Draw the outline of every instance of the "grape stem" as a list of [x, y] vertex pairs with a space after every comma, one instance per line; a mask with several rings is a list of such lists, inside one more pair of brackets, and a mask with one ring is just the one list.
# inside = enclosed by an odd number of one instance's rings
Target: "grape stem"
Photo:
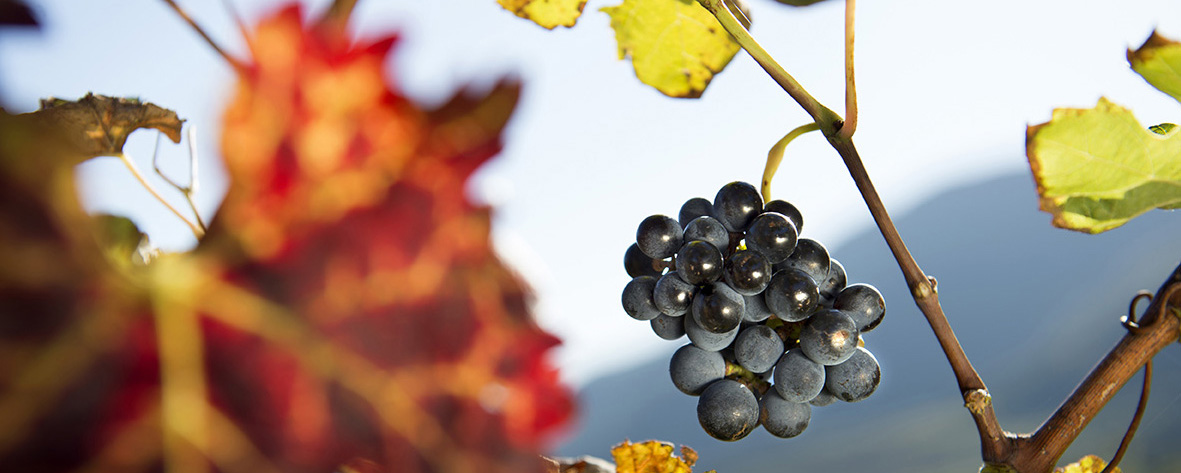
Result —
[[[1181, 322], [1181, 289], [1181, 265], [1158, 291], [1143, 324], [1148, 329], [1128, 334], [1092, 371], [1059, 408], [1035, 433], [1017, 435], [1005, 431], [998, 422], [987, 388], [965, 353], [941, 308], [934, 280], [921, 270], [898, 233], [870, 179], [851, 137], [853, 127], [842, 133], [844, 123], [841, 118], [814, 98], [762, 48], [732, 14], [723, 0], [698, 0], [752, 57], [812, 118], [842, 159], [902, 272], [918, 308], [924, 315], [950, 364], [962, 396], [977, 427], [981, 443], [982, 458], [988, 471], [1049, 472], [1066, 449], [1095, 415], [1138, 370], [1159, 350], [1178, 339]], [[855, 114], [851, 74], [852, 5], [846, 5], [846, 46], [847, 114]], [[1165, 316], [1166, 308], [1176, 312], [1177, 317]]]
[[771, 195], [770, 190], [772, 178], [776, 172], [783, 158], [786, 148], [791, 141], [806, 133], [820, 129], [819, 126], [815, 121], [798, 127], [792, 130], [782, 138], [769, 150], [764, 172], [761, 181], [761, 194], [765, 202], [771, 201]]

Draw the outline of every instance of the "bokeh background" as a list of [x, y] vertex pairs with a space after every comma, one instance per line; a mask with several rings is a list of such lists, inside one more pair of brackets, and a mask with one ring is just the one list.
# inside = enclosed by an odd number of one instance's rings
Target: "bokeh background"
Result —
[[[729, 180], [758, 181], [769, 145], [808, 117], [742, 52], [698, 100], [669, 99], [635, 80], [629, 61], [620, 61], [604, 8], [617, 2], [590, 0], [576, 28], [546, 31], [501, 9], [494, 0], [362, 1], [354, 17], [359, 37], [397, 32], [402, 38], [388, 66], [398, 86], [420, 103], [438, 103], [459, 87], [486, 87], [505, 74], [522, 78], [526, 87], [501, 156], [480, 171], [469, 187], [473, 198], [497, 206], [494, 237], [499, 250], [534, 286], [538, 321], [565, 342], [554, 354], [565, 380], [582, 393], [581, 419], [555, 447], [555, 453], [606, 456], [612, 443], [653, 437], [697, 447], [704, 467], [740, 471], [950, 471], [976, 468], [978, 449], [969, 417], [962, 412], [952, 378], [838, 157], [816, 133], [793, 142], [773, 188], [774, 196], [792, 201], [805, 213], [804, 235], [825, 243], [856, 280], [881, 287], [889, 308], [885, 324], [866, 339], [884, 367], [881, 391], [863, 403], [819, 409], [808, 432], [798, 440], [776, 440], [761, 431], [734, 445], [713, 441], [696, 427], [694, 399], [681, 395], [666, 380], [667, 356], [681, 344], [661, 340], [621, 311], [618, 294], [627, 280], [621, 259], [639, 221], [651, 213], [674, 213], [690, 196], [710, 197]], [[937, 277], [952, 324], [992, 390], [1003, 425], [1016, 432], [1034, 429], [1121, 334], [1115, 320], [1136, 288], [1154, 288], [1181, 256], [1181, 218], [1159, 211], [1097, 238], [1054, 229], [1039, 211], [1024, 155], [1024, 127], [1046, 121], [1054, 107], [1092, 107], [1101, 95], [1132, 109], [1144, 125], [1181, 120], [1181, 107], [1131, 72], [1124, 56], [1154, 30], [1181, 40], [1181, 3], [1167, 0], [950, 2], [905, 0], [858, 4], [857, 63], [860, 112], [857, 142], [872, 177], [922, 266]], [[213, 216], [226, 186], [218, 142], [220, 116], [234, 82], [230, 68], [160, 0], [33, 1], [44, 27], [0, 32], [0, 105], [13, 112], [33, 111], [43, 97], [79, 98], [87, 92], [139, 98], [173, 109], [196, 128], [200, 164], [198, 205], [204, 217]], [[839, 112], [843, 98], [841, 1], [798, 10], [767, 0], [749, 0], [756, 38], [820, 100]], [[146, 193], [115, 158], [99, 158], [80, 166], [83, 200], [91, 210], [129, 215], [165, 250], [186, 250], [196, 243], [183, 224]], [[1125, 461], [1126, 471], [1178, 471], [1181, 457], [1168, 441], [1181, 433], [1181, 353], [1173, 346], [1159, 354], [1157, 384], [1141, 433]], [[235, 55], [246, 50], [233, 16], [250, 25], [284, 1], [179, 2]], [[1109, 458], [1134, 408], [1136, 392], [1128, 388], [1096, 421], [1066, 458], [1092, 452]], [[185, 177], [188, 148], [165, 142], [158, 155], [170, 176]], [[149, 168], [156, 137], [144, 132], [133, 135], [126, 151]], [[310, 0], [310, 15], [327, 2]]]

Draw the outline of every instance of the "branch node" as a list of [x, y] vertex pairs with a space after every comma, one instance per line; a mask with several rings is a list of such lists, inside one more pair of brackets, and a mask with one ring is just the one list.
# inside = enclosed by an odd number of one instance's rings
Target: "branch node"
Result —
[[965, 405], [966, 408], [975, 415], [983, 415], [986, 410], [991, 404], [991, 395], [984, 389], [974, 389], [964, 393]]
[[935, 294], [936, 294], [937, 281], [932, 277], [928, 276], [926, 281], [917, 282], [911, 286], [911, 293], [916, 302], [922, 300], [929, 298]]

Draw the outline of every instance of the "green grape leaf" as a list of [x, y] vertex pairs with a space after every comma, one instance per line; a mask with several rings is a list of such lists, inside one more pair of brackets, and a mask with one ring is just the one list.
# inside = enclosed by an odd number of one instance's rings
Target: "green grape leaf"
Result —
[[129, 267], [135, 264], [143, 264], [149, 262], [151, 258], [151, 249], [149, 237], [139, 229], [133, 221], [126, 217], [106, 214], [94, 215], [96, 239], [111, 263], [117, 267]]
[[1181, 44], [1158, 34], [1154, 31], [1141, 47], [1134, 51], [1129, 49], [1127, 55], [1128, 60], [1133, 70], [1142, 76], [1148, 83], [1177, 100], [1181, 102]]
[[739, 46], [710, 13], [695, 0], [624, 0], [619, 6], [601, 8], [611, 17], [611, 25], [616, 34], [620, 59], [630, 56], [638, 79], [669, 97], [696, 98], [700, 96], [715, 74], [721, 71], [739, 50]]
[[[1075, 462], [1063, 467], [1056, 468], [1052, 473], [1098, 473], [1102, 472], [1106, 465], [1106, 461], [1099, 457], [1094, 455], [1088, 455]], [[1116, 466], [1111, 473], [1120, 473], [1121, 470]]]
[[529, 19], [547, 29], [552, 29], [558, 26], [573, 27], [583, 11], [586, 0], [498, 0], [499, 5], [522, 18]]
[[1057, 227], [1091, 233], [1098, 233], [1120, 226], [1132, 218], [1154, 208], [1174, 208], [1181, 204], [1181, 140], [1175, 130], [1162, 135], [1144, 128], [1127, 109], [1101, 98], [1094, 109], [1055, 109], [1051, 121], [1027, 128], [1027, 154], [1038, 188], [1041, 209], [1053, 215], [1053, 224]]

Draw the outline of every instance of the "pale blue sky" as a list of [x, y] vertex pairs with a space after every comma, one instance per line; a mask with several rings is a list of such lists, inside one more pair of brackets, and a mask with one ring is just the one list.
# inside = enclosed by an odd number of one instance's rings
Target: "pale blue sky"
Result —
[[[674, 213], [691, 196], [711, 197], [726, 181], [759, 179], [766, 151], [785, 131], [806, 122], [806, 115], [743, 53], [718, 77], [701, 100], [670, 100], [635, 81], [628, 61], [618, 61], [608, 17], [597, 9], [618, 2], [590, 0], [577, 28], [549, 32], [504, 11], [492, 0], [362, 1], [357, 16], [361, 36], [397, 30], [404, 37], [391, 64], [400, 86], [424, 103], [438, 102], [461, 83], [489, 83], [504, 73], [522, 77], [526, 86], [518, 114], [510, 124], [504, 154], [480, 172], [472, 192], [498, 204], [496, 243], [537, 288], [540, 322], [566, 340], [556, 357], [566, 379], [575, 383], [673, 349], [623, 313], [618, 294], [628, 279], [620, 261], [640, 219], [652, 213]], [[859, 3], [857, 60], [861, 113], [856, 142], [886, 204], [897, 215], [942, 189], [977, 179], [1027, 168], [1023, 155], [1025, 125], [1046, 121], [1055, 106], [1091, 107], [1102, 94], [1131, 109], [1147, 124], [1181, 120], [1181, 107], [1147, 85], [1127, 67], [1124, 50], [1139, 45], [1154, 28], [1181, 39], [1181, 3], [1172, 0], [951, 2], [930, 0]], [[36, 2], [45, 26], [41, 32], [0, 32], [0, 103], [12, 111], [32, 111], [41, 97], [76, 98], [88, 92], [141, 98], [175, 110], [199, 129], [203, 215], [211, 216], [225, 187], [217, 149], [218, 119], [232, 83], [230, 70], [158, 0], [48, 0]], [[756, 38], [820, 100], [839, 111], [843, 93], [841, 43], [842, 2], [834, 1], [807, 9], [785, 8], [770, 0], [750, 0]], [[834, 246], [871, 222], [838, 158], [816, 134], [793, 143], [773, 191], [803, 209], [806, 235]], [[182, 224], [140, 189], [115, 159], [101, 158], [83, 167], [84, 199], [91, 208], [130, 214], [166, 249], [184, 249], [195, 243]], [[221, 1], [181, 1], [231, 51], [242, 52], [242, 43]], [[250, 24], [280, 2], [230, 0]], [[146, 167], [155, 135], [135, 134], [127, 150]], [[185, 147], [166, 146], [161, 156], [174, 165], [184, 162]]]

